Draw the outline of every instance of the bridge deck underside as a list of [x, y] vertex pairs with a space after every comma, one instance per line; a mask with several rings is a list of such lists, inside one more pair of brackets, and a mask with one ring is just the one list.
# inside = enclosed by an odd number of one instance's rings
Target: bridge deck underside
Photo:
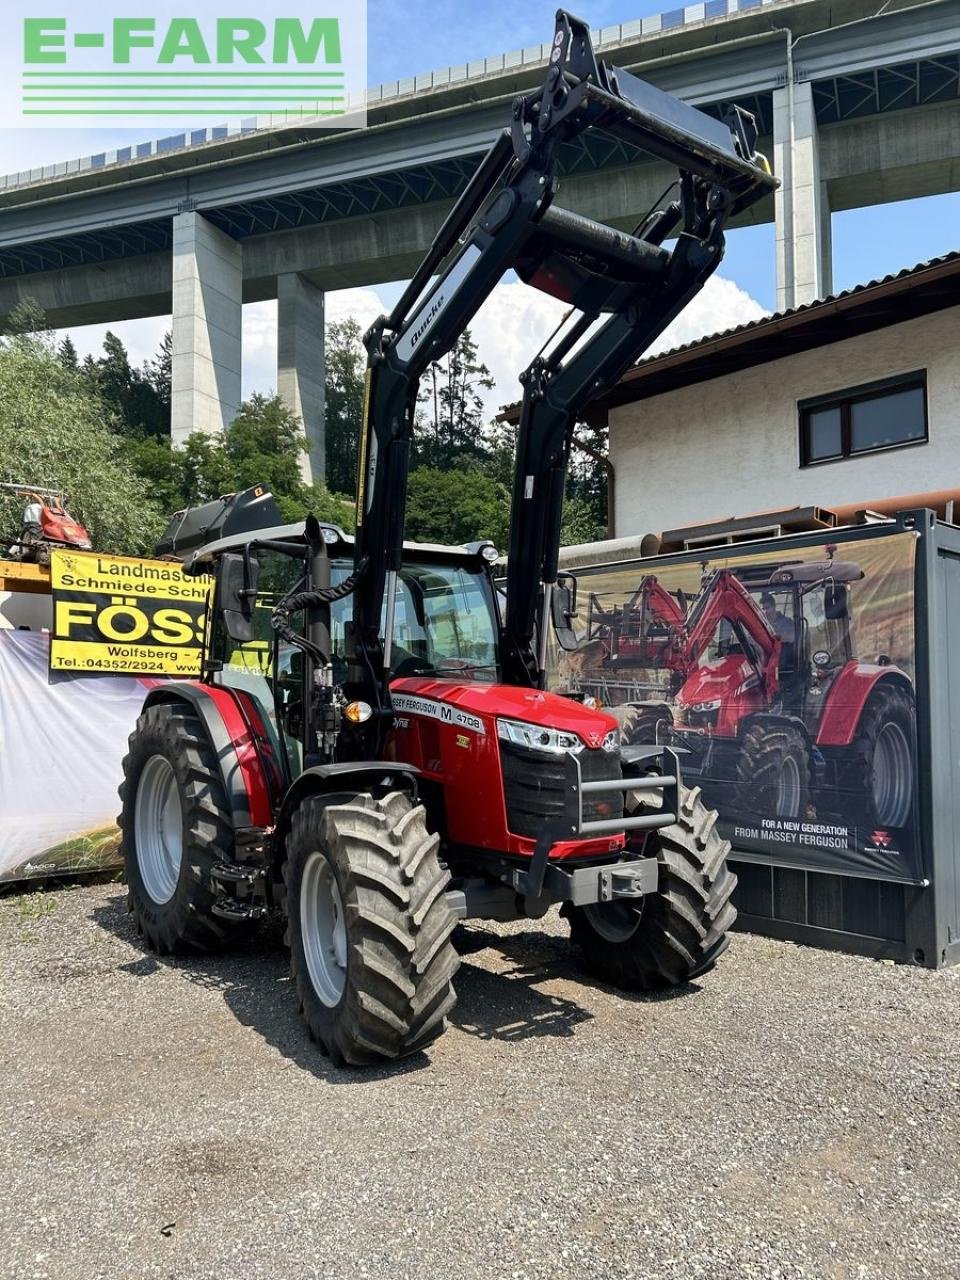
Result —
[[[451, 201], [462, 191], [480, 156], [469, 154], [314, 187], [202, 209], [204, 217], [238, 240], [334, 223], [338, 221]], [[955, 101], [960, 97], [960, 54], [949, 54], [816, 81], [813, 86], [817, 123], [828, 127], [891, 112]], [[0, 250], [0, 279], [113, 261], [171, 249], [172, 217], [133, 222], [92, 232], [37, 241], [27, 241]], [[625, 168], [639, 158], [635, 151], [616, 139], [591, 135], [566, 151], [563, 171], [572, 177]], [[757, 114], [763, 136], [772, 131], [772, 92], [737, 97], [739, 103]], [[772, 204], [758, 213], [761, 220], [773, 218]], [[727, 104], [717, 103], [704, 109], [720, 115]], [[638, 220], [647, 210], [636, 209]]]

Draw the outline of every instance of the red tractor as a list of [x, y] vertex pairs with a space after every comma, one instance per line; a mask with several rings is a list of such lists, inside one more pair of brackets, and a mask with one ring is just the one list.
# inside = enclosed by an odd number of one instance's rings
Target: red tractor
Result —
[[[736, 109], [721, 123], [596, 60], [586, 26], [561, 11], [545, 85], [514, 102], [511, 127], [495, 141], [394, 310], [367, 333], [368, 362], [354, 538], [314, 519], [201, 543], [186, 567], [215, 577], [201, 679], [158, 686], [148, 697], [125, 762], [121, 824], [131, 907], [148, 944], [165, 951], [214, 946], [246, 933], [250, 922], [269, 912], [286, 920], [298, 1001], [312, 1036], [335, 1061], [363, 1064], [415, 1052], [434, 1040], [454, 1002], [453, 928], [462, 917], [534, 918], [560, 903], [590, 970], [621, 986], [644, 987], [685, 982], [713, 966], [734, 917], [726, 850], [697, 791], [684, 788], [670, 748], [621, 747], [614, 717], [544, 690], [548, 632], [570, 644], [575, 585], [558, 577], [560, 514], [572, 429], [587, 399], [619, 378], [703, 285], [721, 259], [724, 224], [777, 185], [755, 150], [755, 122]], [[512, 268], [527, 282], [567, 299], [579, 318], [526, 372], [513, 493], [505, 611], [501, 614], [492, 574], [493, 546], [418, 547], [403, 543], [405, 495], [419, 379], [449, 349], [502, 276]], [[561, 148], [595, 126], [680, 167], [678, 197], [630, 235], [554, 207]]]
[[849, 616], [849, 584], [864, 578], [859, 564], [837, 560], [832, 546], [824, 560], [745, 565], [710, 572], [688, 613], [651, 575], [621, 611], [599, 611], [591, 631], [603, 637], [609, 651], [607, 666], [646, 665], [670, 672], [669, 701], [652, 697], [618, 713], [631, 738], [668, 741], [686, 748], [684, 771], [707, 785], [726, 784], [736, 809], [791, 819], [804, 819], [815, 799], [818, 816], [828, 809], [852, 817], [863, 832], [909, 825], [915, 786], [915, 700], [910, 678], [883, 654], [870, 663], [855, 658]]

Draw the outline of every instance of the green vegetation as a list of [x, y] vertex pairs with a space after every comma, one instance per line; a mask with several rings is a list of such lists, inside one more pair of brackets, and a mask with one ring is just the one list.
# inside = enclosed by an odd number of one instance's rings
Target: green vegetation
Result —
[[[222, 438], [196, 432], [176, 451], [170, 447], [171, 341], [167, 333], [155, 358], [135, 368], [118, 336], [107, 332], [101, 357], [80, 359], [69, 337], [56, 344], [38, 307], [27, 301], [11, 316], [0, 346], [0, 479], [60, 487], [67, 493], [72, 513], [88, 528], [95, 548], [119, 553], [148, 554], [172, 512], [260, 482], [270, 487], [286, 520], [300, 519], [309, 511], [351, 529], [366, 357], [359, 324], [351, 319], [332, 323], [326, 334], [327, 487], [303, 485], [299, 466], [306, 443], [300, 422], [276, 395], [255, 394], [244, 402]], [[468, 330], [447, 357], [432, 366], [423, 380], [417, 407], [406, 536], [420, 541], [457, 542], [490, 537], [501, 550], [506, 547], [514, 437], [510, 426], [484, 422], [483, 397], [494, 385]], [[564, 517], [564, 542], [591, 540], [604, 535], [605, 474], [596, 458], [573, 454]], [[22, 502], [0, 496], [0, 530], [10, 536], [18, 529]], [[603, 442], [585, 430], [584, 442], [602, 451]]]

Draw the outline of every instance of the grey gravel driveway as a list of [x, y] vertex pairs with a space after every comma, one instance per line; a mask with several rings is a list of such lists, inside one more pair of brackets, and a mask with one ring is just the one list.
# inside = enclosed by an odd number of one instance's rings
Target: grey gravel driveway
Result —
[[738, 934], [716, 973], [665, 998], [631, 998], [579, 979], [562, 922], [463, 929], [459, 1004], [452, 1027], [427, 1056], [370, 1073], [332, 1069], [307, 1040], [295, 1015], [284, 950], [273, 933], [252, 954], [162, 961], [143, 953], [127, 919], [123, 886], [104, 884], [0, 899], [0, 1277], [214, 1280], [354, 1280], [573, 1277], [595, 1280], [959, 1277], [960, 1273], [960, 971], [929, 973]]

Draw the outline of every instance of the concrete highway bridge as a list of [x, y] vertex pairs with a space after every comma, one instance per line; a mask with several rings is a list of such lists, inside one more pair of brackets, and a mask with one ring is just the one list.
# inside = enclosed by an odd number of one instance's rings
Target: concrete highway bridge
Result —
[[[512, 98], [541, 81], [549, 46], [544, 44], [370, 89], [366, 129], [326, 133], [259, 119], [236, 129], [206, 129], [0, 179], [0, 318], [28, 296], [42, 305], [53, 328], [173, 314], [173, 441], [180, 442], [193, 430], [221, 431], [240, 403], [242, 303], [278, 299], [278, 390], [305, 422], [313, 477], [323, 476], [323, 292], [409, 278], [447, 210], [507, 116]], [[757, 113], [765, 149], [784, 185], [776, 197], [750, 211], [753, 221], [776, 223], [777, 307], [790, 308], [831, 291], [830, 212], [960, 189], [960, 0], [879, 4], [879, 0], [707, 0], [595, 33], [599, 55], [714, 113], [735, 101]], [[631, 230], [673, 176], [612, 139], [589, 138], [567, 151], [561, 205]]]

